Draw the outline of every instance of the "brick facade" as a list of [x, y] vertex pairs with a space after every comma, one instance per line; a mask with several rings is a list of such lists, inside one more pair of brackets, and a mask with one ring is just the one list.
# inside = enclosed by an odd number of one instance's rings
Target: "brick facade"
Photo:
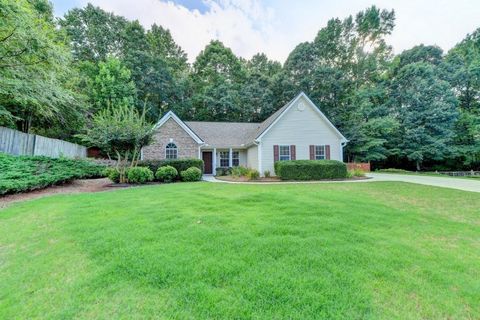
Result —
[[178, 152], [178, 158], [198, 158], [198, 151], [199, 145], [174, 119], [170, 118], [159, 128], [157, 130], [153, 137], [154, 141], [151, 145], [143, 148], [143, 160], [158, 160], [165, 159], [165, 147], [171, 141], [176, 144]]

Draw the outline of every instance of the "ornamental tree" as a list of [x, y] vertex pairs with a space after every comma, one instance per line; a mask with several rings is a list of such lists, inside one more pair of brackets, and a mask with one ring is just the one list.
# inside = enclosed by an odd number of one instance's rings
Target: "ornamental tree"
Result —
[[98, 147], [108, 154], [109, 158], [116, 158], [116, 169], [120, 176], [119, 183], [126, 183], [126, 169], [137, 165], [140, 155], [141, 148], [148, 145], [152, 142], [152, 125], [145, 120], [145, 108], [141, 114], [134, 106], [121, 105], [116, 107], [109, 107], [98, 112], [93, 118], [91, 126], [87, 129], [85, 134], [79, 135], [82, 140], [89, 145]]

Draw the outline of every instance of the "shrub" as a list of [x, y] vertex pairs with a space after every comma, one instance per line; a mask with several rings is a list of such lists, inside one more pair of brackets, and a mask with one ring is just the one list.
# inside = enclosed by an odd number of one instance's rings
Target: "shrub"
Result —
[[186, 170], [191, 167], [196, 167], [203, 172], [204, 168], [204, 164], [203, 160], [199, 159], [191, 158], [187, 158], [183, 159], [149, 160], [143, 160], [138, 162], [138, 166], [147, 167], [153, 172], [157, 172], [158, 168], [168, 165], [174, 167], [177, 171], [179, 173]]
[[310, 180], [333, 179], [347, 178], [347, 167], [345, 163], [334, 160], [292, 160], [290, 161], [279, 161], [275, 162], [275, 173], [283, 180]]
[[354, 177], [354, 175], [353, 171], [350, 170], [348, 171], [347, 172], [346, 178], [350, 178], [349, 179]]
[[246, 175], [249, 180], [255, 180], [259, 179], [260, 175], [259, 171], [255, 169], [249, 169]]
[[249, 170], [248, 168], [241, 166], [236, 166], [238, 167], [233, 167], [231, 170], [231, 175], [235, 177], [239, 177], [246, 176], [248, 174]]
[[202, 172], [199, 168], [195, 167], [191, 167], [186, 170], [182, 171], [181, 172], [180, 174], [183, 181], [187, 182], [200, 181], [202, 178]]
[[173, 167], [168, 165], [166, 166], [160, 167], [156, 172], [156, 178], [160, 181], [167, 183], [173, 182], [176, 178], [178, 175], [178, 171]]
[[353, 175], [353, 176], [358, 177], [365, 177], [365, 172], [362, 170], [358, 168], [356, 168], [352, 171]]
[[148, 168], [146, 167], [132, 167], [127, 170], [127, 179], [128, 183], [139, 184], [143, 184], [147, 182], [152, 181], [154, 178], [153, 172]]
[[38, 189], [57, 184], [61, 184], [76, 179], [104, 177], [105, 166], [86, 160], [78, 160], [62, 158], [57, 159], [41, 156], [14, 156], [0, 153], [0, 195], [11, 193], [23, 192]]
[[269, 170], [265, 170], [267, 171], [264, 171], [264, 175], [267, 179], [268, 178], [271, 176], [271, 172]]
[[114, 167], [107, 167], [104, 172], [105, 176], [115, 183], [119, 183], [120, 179], [120, 174], [118, 170]]
[[216, 176], [222, 176], [231, 175], [231, 172], [232, 168], [230, 167], [217, 167], [216, 170]]

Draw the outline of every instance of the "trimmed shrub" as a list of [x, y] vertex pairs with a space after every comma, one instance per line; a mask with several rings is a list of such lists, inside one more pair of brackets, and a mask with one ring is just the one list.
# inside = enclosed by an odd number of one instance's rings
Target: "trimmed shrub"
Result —
[[230, 167], [217, 167], [216, 170], [216, 176], [224, 176], [231, 175], [231, 172], [232, 168]]
[[127, 170], [127, 179], [128, 183], [139, 184], [143, 184], [147, 182], [152, 181], [154, 178], [153, 172], [148, 168], [146, 167], [132, 167]]
[[52, 158], [41, 156], [14, 156], [0, 153], [0, 195], [27, 191], [44, 188], [52, 185], [65, 183], [75, 179], [95, 178], [104, 177], [105, 166], [86, 160], [78, 160], [63, 158]]
[[259, 171], [255, 169], [249, 169], [246, 175], [249, 180], [255, 180], [259, 179], [260, 175]]
[[249, 170], [248, 168], [242, 166], [238, 166], [236, 167], [232, 167], [231, 172], [231, 176], [237, 177], [246, 176], [248, 174]]
[[147, 167], [153, 172], [157, 172], [158, 168], [165, 166], [170, 166], [174, 167], [177, 171], [179, 173], [186, 170], [191, 167], [196, 167], [203, 172], [204, 168], [204, 164], [203, 160], [199, 159], [191, 158], [187, 158], [183, 159], [176, 159], [154, 160], [145, 160], [139, 161], [138, 166]]
[[178, 171], [173, 167], [168, 165], [166, 166], [160, 167], [156, 172], [156, 178], [160, 181], [167, 183], [173, 182], [176, 178], [178, 175]]
[[283, 180], [311, 180], [334, 179], [341, 179], [347, 177], [347, 167], [345, 163], [334, 160], [292, 160], [288, 161], [279, 161], [275, 162], [275, 174]]
[[183, 181], [188, 182], [200, 181], [202, 178], [202, 172], [199, 168], [195, 167], [191, 167], [186, 170], [182, 171], [181, 172], [180, 174]]
[[119, 183], [120, 178], [120, 174], [118, 170], [116, 168], [112, 167], [107, 167], [104, 172], [105, 176], [111, 180], [111, 181], [115, 183]]

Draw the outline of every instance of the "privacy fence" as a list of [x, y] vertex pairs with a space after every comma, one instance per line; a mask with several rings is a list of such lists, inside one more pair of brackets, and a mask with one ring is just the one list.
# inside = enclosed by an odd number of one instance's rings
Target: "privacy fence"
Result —
[[0, 152], [16, 155], [25, 155], [46, 156], [54, 158], [57, 158], [62, 156], [70, 158], [85, 158], [87, 155], [87, 151], [86, 147], [76, 144], [56, 139], [48, 138], [38, 135], [32, 134], [28, 134], [15, 130], [3, 127], [0, 127]]

